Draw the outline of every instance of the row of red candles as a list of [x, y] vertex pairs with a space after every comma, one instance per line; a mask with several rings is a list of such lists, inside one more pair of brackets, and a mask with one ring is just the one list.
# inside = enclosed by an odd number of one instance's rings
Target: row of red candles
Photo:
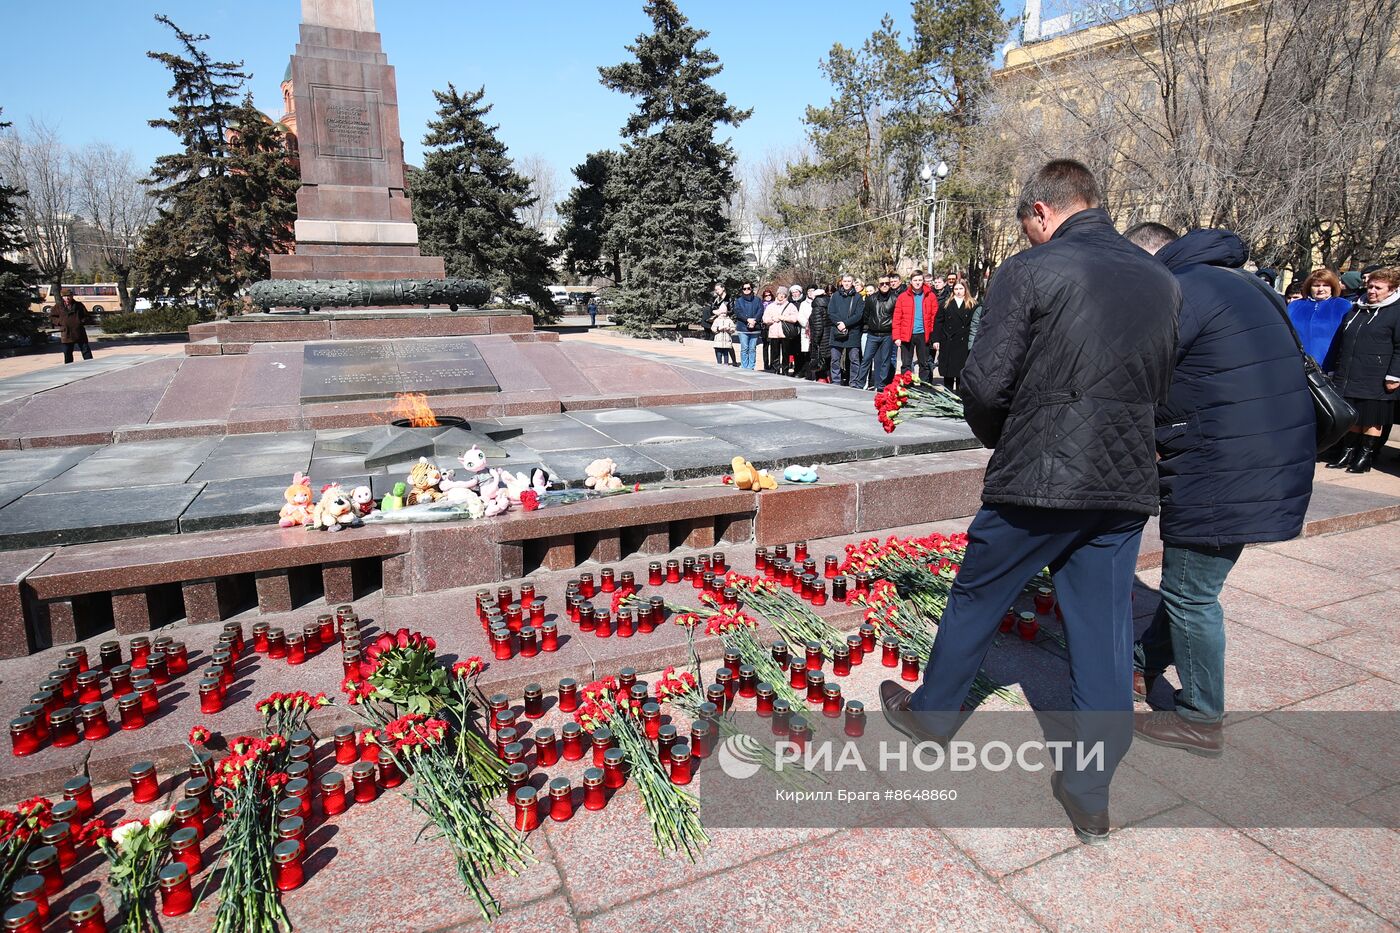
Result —
[[[5, 917], [15, 915], [19, 930], [31, 911], [22, 904], [29, 900], [41, 924], [50, 918], [49, 898], [61, 890], [65, 882], [63, 874], [79, 860], [74, 841], [81, 824], [96, 813], [91, 780], [81, 775], [63, 784], [63, 798], [51, 811], [55, 823], [41, 833], [42, 844], [26, 858], [31, 874], [18, 880], [12, 889], [12, 904]], [[213, 756], [201, 751], [182, 788], [183, 798], [174, 805], [171, 836], [172, 864], [161, 871], [159, 882], [164, 916], [179, 916], [194, 907], [188, 880], [204, 867], [200, 846], [218, 813], [212, 796]], [[307, 826], [313, 818], [314, 735], [302, 730], [289, 738], [288, 779], [278, 809], [275, 882], [280, 890], [291, 891], [303, 884]], [[391, 760], [379, 758], [377, 745], [359, 743], [354, 727], [344, 726], [334, 732], [334, 757], [337, 764], [351, 764], [351, 790], [347, 792], [344, 776], [338, 772], [324, 773], [316, 782], [323, 817], [339, 815], [353, 802], [362, 805], [376, 800], [380, 789], [396, 787], [405, 779]], [[139, 762], [130, 768], [129, 777], [133, 803], [152, 803], [160, 797], [160, 781], [152, 762]], [[68, 911], [73, 930], [106, 930], [99, 897], [96, 910], [81, 898]]]
[[[121, 643], [111, 640], [99, 645], [99, 664], [91, 666], [86, 647], [79, 645], [68, 648], [57, 669], [50, 673], [10, 725], [13, 755], [32, 755], [47, 744], [67, 748], [81, 741], [101, 741], [114, 732], [103, 698], [105, 688], [117, 703], [120, 731], [140, 730], [161, 710], [157, 688], [190, 671], [186, 646], [167, 634], [153, 639], [138, 635], [129, 642], [130, 662], [124, 662]], [[287, 634], [263, 621], [253, 624], [253, 649], [273, 659], [286, 658], [289, 663], [299, 664], [339, 638], [345, 645], [348, 669], [351, 654], [358, 663], [358, 620], [350, 606], [343, 606], [306, 624], [302, 633]], [[198, 685], [201, 713], [210, 714], [221, 711], [235, 676], [236, 661], [246, 646], [241, 623], [233, 621], [226, 623]]]

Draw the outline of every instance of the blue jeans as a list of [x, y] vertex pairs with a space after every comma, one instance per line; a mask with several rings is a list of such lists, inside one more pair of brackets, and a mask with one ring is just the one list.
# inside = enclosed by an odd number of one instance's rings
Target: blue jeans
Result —
[[948, 736], [955, 730], [959, 711], [997, 633], [1000, 620], [1027, 583], [1041, 569], [1049, 566], [1063, 611], [1066, 639], [1070, 649], [1071, 700], [1075, 713], [1097, 713], [1083, 718], [1088, 726], [1079, 726], [1079, 741], [1104, 743], [1104, 769], [1066, 770], [1063, 785], [1066, 792], [1090, 813], [1106, 809], [1111, 775], [1132, 741], [1132, 595], [1135, 569], [1145, 515], [1115, 510], [1060, 510], [986, 504], [968, 528], [968, 548], [949, 595], [921, 686], [913, 695], [909, 708], [921, 712], [930, 731]]
[[1225, 646], [1224, 615], [1218, 597], [1227, 577], [1243, 551], [1243, 544], [1220, 547], [1164, 545], [1159, 604], [1151, 624], [1134, 647], [1136, 669], [1149, 678], [1160, 675], [1168, 666], [1175, 666], [1182, 688], [1175, 693], [1176, 712], [1186, 719], [1207, 724], [1221, 721], [1224, 714], [1224, 676]]
[[762, 337], [760, 333], [746, 333], [740, 332], [738, 335], [741, 348], [741, 368], [752, 370], [756, 368], [756, 349]]
[[852, 385], [863, 389], [868, 384], [876, 390], [883, 389], [892, 380], [894, 347], [891, 335], [866, 335], [866, 343], [860, 376], [852, 378]]

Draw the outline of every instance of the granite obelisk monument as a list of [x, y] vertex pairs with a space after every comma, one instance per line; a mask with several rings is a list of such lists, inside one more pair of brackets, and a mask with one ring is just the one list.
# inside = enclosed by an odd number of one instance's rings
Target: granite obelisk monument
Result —
[[295, 254], [270, 256], [272, 279], [367, 280], [444, 279], [444, 259], [421, 256], [405, 182], [403, 148], [400, 135], [395, 71], [382, 51], [372, 0], [301, 0], [300, 40], [290, 63], [302, 185], [297, 194], [298, 218], [295, 225]]

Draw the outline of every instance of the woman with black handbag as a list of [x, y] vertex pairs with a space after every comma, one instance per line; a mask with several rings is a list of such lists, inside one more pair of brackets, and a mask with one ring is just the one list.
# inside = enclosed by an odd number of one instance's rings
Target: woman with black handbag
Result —
[[1369, 274], [1365, 297], [1343, 321], [1332, 351], [1335, 361], [1336, 381], [1340, 392], [1357, 411], [1357, 421], [1343, 441], [1343, 452], [1329, 464], [1328, 468], [1344, 468], [1351, 473], [1364, 473], [1370, 470], [1382, 444], [1382, 430], [1391, 422], [1394, 402], [1400, 389], [1400, 269], [1383, 268]]

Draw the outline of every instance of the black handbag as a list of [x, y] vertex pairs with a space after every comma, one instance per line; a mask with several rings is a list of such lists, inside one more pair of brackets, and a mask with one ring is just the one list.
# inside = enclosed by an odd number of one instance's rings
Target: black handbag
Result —
[[1318, 452], [1325, 451], [1337, 443], [1356, 423], [1358, 414], [1354, 407], [1341, 395], [1317, 363], [1306, 351], [1287, 313], [1287, 306], [1280, 295], [1253, 275], [1242, 270], [1234, 270], [1246, 278], [1267, 295], [1278, 311], [1294, 340], [1302, 359], [1305, 377], [1313, 400], [1316, 418], [1316, 439]]

